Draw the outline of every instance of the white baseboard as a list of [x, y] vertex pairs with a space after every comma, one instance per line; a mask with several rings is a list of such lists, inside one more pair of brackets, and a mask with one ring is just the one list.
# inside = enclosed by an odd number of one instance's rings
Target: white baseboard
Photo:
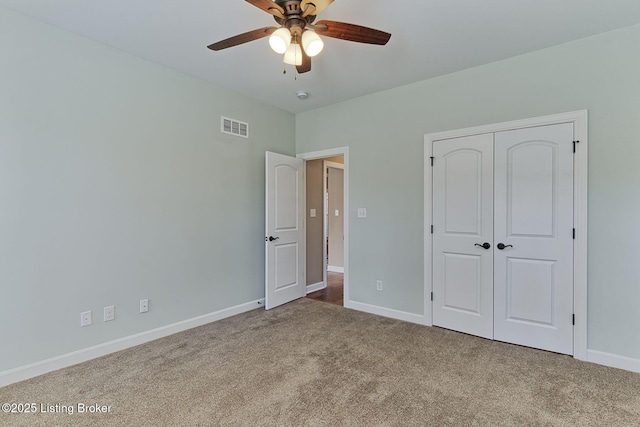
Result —
[[326, 288], [326, 286], [324, 282], [319, 282], [311, 285], [307, 285], [306, 290], [306, 294], [307, 294], [321, 290]]
[[327, 271], [332, 272], [340, 273], [344, 273], [344, 267], [334, 266], [328, 265], [327, 267]]
[[67, 367], [132, 347], [190, 329], [256, 309], [264, 306], [264, 299], [260, 299], [200, 316], [122, 338], [76, 351], [63, 355], [9, 370], [0, 373], [0, 387], [4, 386]]
[[346, 308], [352, 309], [365, 312], [372, 314], [418, 324], [425, 325], [425, 317], [422, 315], [415, 314], [388, 308], [352, 301], [345, 301], [344, 306]]
[[[225, 309], [133, 335], [83, 349], [70, 353], [9, 370], [0, 373], [0, 387], [21, 381], [119, 351], [190, 329], [262, 307], [264, 307], [264, 298]], [[345, 301], [344, 307], [381, 316], [423, 325], [425, 324], [424, 316], [378, 306], [352, 301]], [[640, 373], [640, 359], [636, 359], [595, 350], [587, 350], [587, 361], [592, 363]], [[311, 287], [324, 284], [320, 282], [313, 285], [308, 286], [307, 291]]]
[[594, 350], [587, 350], [587, 361], [598, 364], [639, 373], [640, 373], [640, 359], [636, 359], [618, 355]]

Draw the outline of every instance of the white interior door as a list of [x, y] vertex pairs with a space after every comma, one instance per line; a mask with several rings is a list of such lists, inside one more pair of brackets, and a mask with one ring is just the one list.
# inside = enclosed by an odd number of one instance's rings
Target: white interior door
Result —
[[433, 324], [439, 326], [487, 338], [493, 338], [493, 133], [433, 142], [434, 163], [433, 175]]
[[303, 211], [303, 160], [270, 152], [266, 152], [266, 199], [265, 216], [266, 222], [265, 255], [265, 306], [267, 310], [305, 296], [306, 291], [304, 276], [305, 249], [304, 242]]
[[[573, 123], [569, 123], [485, 134], [433, 142], [433, 324], [474, 335], [566, 354], [573, 354]], [[488, 250], [478, 245], [489, 244]]]
[[500, 132], [495, 134], [495, 265], [494, 289], [495, 297], [494, 338], [498, 340], [568, 354], [573, 354], [573, 181], [573, 123]]

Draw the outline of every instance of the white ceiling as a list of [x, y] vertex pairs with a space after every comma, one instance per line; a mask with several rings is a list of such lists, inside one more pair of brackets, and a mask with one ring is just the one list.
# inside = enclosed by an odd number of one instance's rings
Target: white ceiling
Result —
[[[266, 38], [218, 52], [205, 48], [209, 44], [243, 32], [276, 24], [271, 16], [243, 0], [0, 0], [1, 6], [100, 42], [137, 56], [296, 113], [548, 47], [640, 22], [640, 0], [337, 0], [317, 18], [358, 24], [393, 33], [387, 46], [373, 46], [325, 38], [325, 50], [314, 59], [312, 72], [296, 76], [292, 67], [283, 75], [282, 57], [271, 51]], [[302, 102], [295, 95], [298, 90], [309, 91], [310, 97]]]

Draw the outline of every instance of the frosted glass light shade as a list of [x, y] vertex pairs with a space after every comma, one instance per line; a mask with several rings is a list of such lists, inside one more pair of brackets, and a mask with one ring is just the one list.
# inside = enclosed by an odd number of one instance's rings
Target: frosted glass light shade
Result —
[[301, 48], [299, 44], [291, 44], [284, 55], [284, 63], [297, 66], [302, 65], [302, 52]]
[[285, 53], [290, 45], [291, 41], [291, 34], [289, 29], [283, 27], [278, 29], [272, 33], [269, 39], [269, 43], [271, 48], [277, 53], [281, 54]]
[[302, 44], [304, 49], [306, 53], [309, 57], [313, 57], [317, 55], [322, 51], [324, 46], [323, 42], [319, 36], [315, 32], [310, 30], [306, 30], [302, 36]]

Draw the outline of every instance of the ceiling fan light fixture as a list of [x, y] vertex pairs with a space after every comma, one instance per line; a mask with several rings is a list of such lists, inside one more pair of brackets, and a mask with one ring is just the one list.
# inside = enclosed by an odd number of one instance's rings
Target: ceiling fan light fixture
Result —
[[320, 37], [312, 30], [305, 30], [302, 36], [302, 44], [304, 49], [306, 53], [309, 57], [313, 57], [319, 54], [323, 50], [324, 44]]
[[283, 60], [285, 64], [294, 65], [297, 73], [302, 74], [311, 71], [312, 58], [323, 51], [324, 43], [320, 36], [373, 45], [386, 45], [392, 35], [386, 32], [354, 24], [328, 20], [321, 20], [316, 22], [317, 15], [332, 4], [335, 0], [245, 0], [249, 3], [272, 16], [279, 26], [267, 26], [230, 37], [207, 46], [211, 50], [218, 51], [263, 38], [269, 38], [270, 47], [276, 52], [284, 56]]
[[287, 50], [291, 44], [291, 33], [288, 28], [282, 27], [273, 32], [269, 38], [269, 44], [272, 49], [279, 54], [284, 54]]
[[291, 44], [288, 48], [284, 55], [284, 63], [287, 64], [298, 66], [302, 65], [302, 52], [301, 48], [299, 44]]

